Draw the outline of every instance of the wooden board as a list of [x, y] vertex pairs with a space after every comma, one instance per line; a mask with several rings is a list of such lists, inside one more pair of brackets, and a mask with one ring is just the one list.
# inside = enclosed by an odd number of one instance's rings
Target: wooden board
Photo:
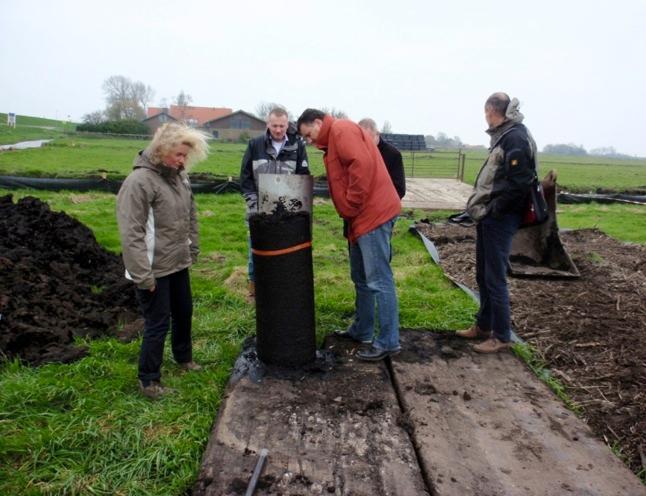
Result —
[[416, 208], [438, 210], [458, 210], [463, 211], [466, 207], [466, 203], [472, 191], [472, 186], [457, 180], [453, 179], [413, 178], [406, 178], [406, 194], [402, 200], [402, 206], [405, 208]]
[[602, 442], [595, 438], [587, 425], [564, 407], [561, 401], [511, 352], [493, 355], [479, 355], [471, 351], [470, 345], [455, 337], [442, 337], [426, 332], [406, 332], [402, 334], [403, 352], [392, 361], [395, 383], [414, 429], [413, 436], [421, 462], [429, 476], [434, 493], [439, 496], [475, 494], [480, 496], [497, 495], [580, 495], [593, 496], [645, 495], [646, 489], [635, 476]]

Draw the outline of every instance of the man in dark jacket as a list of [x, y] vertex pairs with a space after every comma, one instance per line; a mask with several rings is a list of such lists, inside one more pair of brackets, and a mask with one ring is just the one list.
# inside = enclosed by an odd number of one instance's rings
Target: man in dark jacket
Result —
[[402, 156], [398, 149], [389, 143], [383, 140], [378, 129], [375, 121], [370, 118], [364, 118], [358, 122], [358, 125], [367, 131], [372, 137], [383, 159], [394, 186], [397, 191], [399, 198], [403, 198], [406, 192], [406, 184]]
[[[247, 218], [258, 211], [258, 175], [263, 173], [270, 174], [310, 174], [304, 140], [293, 129], [289, 128], [288, 114], [286, 110], [276, 106], [268, 115], [266, 133], [249, 141], [246, 151], [242, 160], [240, 177], [241, 191], [247, 205]], [[253, 258], [249, 248], [248, 269], [249, 291], [249, 297], [255, 297], [255, 284]]]
[[489, 126], [487, 132], [491, 137], [490, 152], [477, 177], [473, 192], [467, 203], [467, 212], [477, 223], [476, 256], [476, 277], [480, 293], [480, 306], [475, 324], [468, 329], [456, 332], [459, 337], [470, 338], [484, 337], [488, 339], [473, 347], [476, 352], [493, 353], [510, 347], [511, 324], [509, 296], [506, 278], [507, 264], [513, 237], [519, 227], [536, 168], [536, 145], [527, 128], [522, 124], [523, 116], [518, 110], [519, 104], [517, 99], [512, 100], [504, 93], [493, 93], [485, 103], [485, 118]]

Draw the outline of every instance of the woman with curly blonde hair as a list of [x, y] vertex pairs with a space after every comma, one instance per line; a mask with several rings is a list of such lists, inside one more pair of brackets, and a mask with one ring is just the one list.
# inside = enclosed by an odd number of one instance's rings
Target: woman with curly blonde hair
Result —
[[141, 311], [145, 321], [139, 361], [138, 373], [140, 389], [146, 397], [156, 398], [170, 391], [160, 383], [164, 343], [170, 325], [173, 356], [181, 368], [188, 370], [200, 370], [200, 366], [193, 361], [191, 333], [192, 315], [192, 298], [188, 268], [197, 260], [199, 249], [198, 227], [195, 204], [187, 172], [189, 167], [206, 158], [209, 149], [205, 134], [182, 124], [168, 123], [159, 128], [147, 148], [139, 153], [135, 159], [133, 169], [122, 185], [117, 197], [117, 213], [126, 277], [134, 282]]

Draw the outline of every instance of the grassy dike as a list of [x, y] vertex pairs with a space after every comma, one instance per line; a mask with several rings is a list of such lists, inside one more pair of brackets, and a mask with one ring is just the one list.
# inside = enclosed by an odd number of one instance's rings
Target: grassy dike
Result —
[[[69, 365], [49, 364], [33, 370], [11, 361], [0, 368], [0, 494], [89, 494], [132, 495], [183, 494], [192, 484], [232, 366], [244, 338], [255, 331], [254, 309], [245, 302], [246, 238], [243, 203], [239, 195], [198, 195], [202, 255], [191, 273], [194, 296], [194, 356], [206, 369], [200, 373], [184, 373], [175, 366], [167, 348], [162, 379], [178, 393], [155, 403], [146, 399], [137, 392], [136, 371], [139, 341], [123, 345], [115, 339], [88, 341], [90, 356]], [[468, 325], [476, 308], [470, 299], [446, 280], [415, 237], [408, 232], [409, 219], [401, 218], [395, 231], [393, 266], [400, 298], [402, 327], [452, 330]], [[316, 202], [314, 226], [314, 256], [317, 330], [319, 343], [324, 335], [349, 323], [353, 308], [353, 293], [348, 271], [346, 246], [341, 236], [341, 223], [329, 201]], [[114, 212], [115, 196], [104, 193], [57, 193], [21, 190], [12, 192], [14, 199], [31, 194], [47, 201], [53, 210], [63, 210], [92, 228], [99, 242], [109, 250], [120, 251]]]
[[60, 138], [64, 137], [65, 133], [74, 132], [77, 124], [50, 119], [17, 115], [16, 128], [11, 128], [6, 125], [7, 117], [7, 113], [0, 113], [0, 145], [7, 144], [12, 144], [23, 141]]

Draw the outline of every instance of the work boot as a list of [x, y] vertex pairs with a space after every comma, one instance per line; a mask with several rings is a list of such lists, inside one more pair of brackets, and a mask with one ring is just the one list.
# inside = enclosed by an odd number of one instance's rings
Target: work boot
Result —
[[473, 324], [472, 326], [467, 329], [463, 330], [459, 330], [455, 332], [455, 335], [459, 337], [468, 339], [485, 338], [490, 337], [491, 332], [482, 330], [477, 324]]
[[366, 349], [360, 350], [356, 353], [356, 357], [361, 360], [366, 361], [379, 361], [391, 356], [398, 354], [400, 352], [400, 348], [389, 350], [383, 350], [378, 348], [371, 346]]
[[370, 344], [372, 343], [372, 339], [358, 339], [352, 335], [349, 331], [345, 330], [335, 330], [333, 333], [334, 336], [339, 338], [351, 340], [357, 343], [364, 344]]
[[174, 389], [163, 387], [159, 381], [151, 381], [149, 385], [144, 386], [141, 380], [139, 382], [139, 387], [142, 394], [147, 397], [153, 399], [158, 399], [162, 396], [171, 393], [175, 391]]
[[473, 350], [479, 353], [495, 353], [504, 350], [511, 348], [512, 342], [504, 342], [494, 337], [487, 340], [473, 346]]
[[190, 362], [178, 363], [179, 368], [186, 371], [198, 371], [202, 370], [202, 366], [193, 361], [188, 361]]

